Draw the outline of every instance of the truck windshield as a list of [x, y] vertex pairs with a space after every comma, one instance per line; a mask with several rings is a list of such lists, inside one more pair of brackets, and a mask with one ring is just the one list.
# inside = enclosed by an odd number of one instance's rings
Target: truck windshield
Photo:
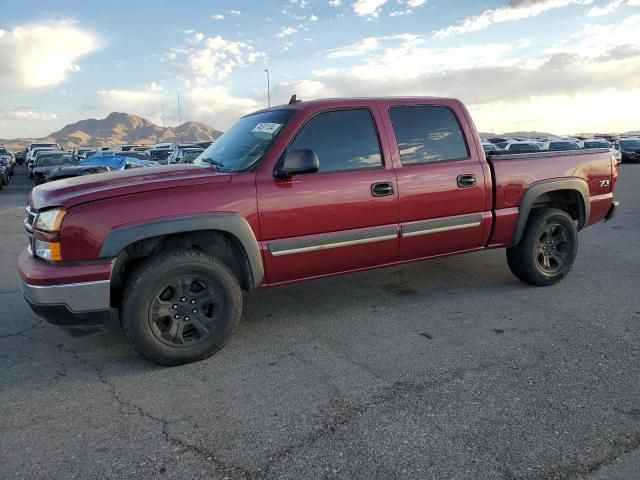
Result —
[[68, 154], [48, 154], [46, 155], [40, 155], [37, 160], [37, 167], [63, 166], [64, 165], [75, 165], [72, 155]]
[[211, 166], [223, 172], [241, 171], [249, 168], [261, 159], [273, 141], [293, 114], [294, 110], [274, 110], [261, 113], [258, 113], [241, 118], [230, 130], [225, 133], [211, 145], [195, 160], [194, 164], [206, 167]]

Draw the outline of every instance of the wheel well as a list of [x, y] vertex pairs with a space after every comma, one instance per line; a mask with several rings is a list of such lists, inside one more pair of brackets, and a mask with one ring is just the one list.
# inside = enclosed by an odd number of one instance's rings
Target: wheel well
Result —
[[225, 264], [235, 275], [242, 289], [251, 291], [254, 287], [251, 267], [246, 253], [239, 240], [234, 236], [224, 231], [210, 230], [204, 230], [164, 235], [147, 238], [134, 242], [121, 251], [114, 263], [111, 282], [112, 296], [112, 307], [119, 307], [123, 287], [132, 271], [145, 259], [159, 252], [179, 248], [184, 248], [200, 250], [216, 258]]
[[581, 194], [576, 190], [555, 190], [542, 194], [536, 198], [531, 208], [531, 211], [542, 208], [553, 208], [565, 211], [570, 215], [572, 219], [578, 222], [578, 229], [583, 228], [586, 222], [585, 213], [585, 208]]

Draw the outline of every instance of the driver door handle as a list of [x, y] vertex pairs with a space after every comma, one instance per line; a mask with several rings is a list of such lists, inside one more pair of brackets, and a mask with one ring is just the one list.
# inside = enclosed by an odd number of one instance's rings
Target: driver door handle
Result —
[[475, 175], [471, 174], [464, 174], [466, 175], [461, 175], [457, 177], [457, 186], [460, 188], [467, 188], [475, 186], [477, 183]]

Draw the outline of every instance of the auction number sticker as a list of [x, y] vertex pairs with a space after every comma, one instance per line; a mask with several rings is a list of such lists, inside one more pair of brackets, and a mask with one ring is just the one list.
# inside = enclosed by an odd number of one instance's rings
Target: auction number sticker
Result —
[[251, 133], [265, 133], [274, 134], [282, 125], [283, 124], [275, 123], [259, 123], [252, 129]]

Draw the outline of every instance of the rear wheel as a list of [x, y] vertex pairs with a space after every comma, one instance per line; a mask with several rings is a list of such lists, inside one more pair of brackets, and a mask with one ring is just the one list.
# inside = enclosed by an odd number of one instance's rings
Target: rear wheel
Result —
[[3, 174], [1, 175], [0, 176], [0, 183], [4, 186], [8, 185], [9, 181], [7, 174]]
[[235, 276], [225, 265], [215, 258], [195, 250], [174, 250], [151, 257], [138, 266], [128, 281], [123, 306], [122, 326], [129, 339], [138, 351], [149, 360], [162, 365], [177, 365], [205, 359], [218, 351], [227, 341], [239, 321], [242, 310], [242, 293]]
[[540, 286], [552, 285], [566, 276], [571, 269], [577, 253], [578, 243], [577, 229], [572, 219], [566, 212], [556, 209], [541, 209], [532, 213], [521, 241], [518, 245], [507, 249], [507, 259], [510, 269], [515, 276], [524, 282]]

